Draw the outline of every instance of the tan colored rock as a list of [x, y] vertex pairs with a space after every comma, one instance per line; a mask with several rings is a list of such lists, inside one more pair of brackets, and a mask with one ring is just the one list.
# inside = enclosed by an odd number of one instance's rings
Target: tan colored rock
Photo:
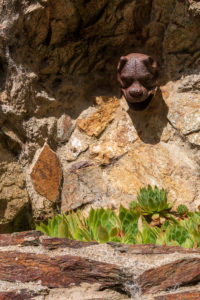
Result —
[[69, 141], [66, 146], [65, 145], [61, 151], [62, 152], [61, 156], [63, 157], [63, 160], [72, 161], [76, 160], [79, 155], [87, 150], [91, 142], [91, 138], [81, 132], [76, 128], [73, 133]]
[[33, 180], [34, 187], [37, 192], [51, 201], [54, 202], [58, 199], [59, 193], [60, 184], [62, 175], [62, 172], [60, 164], [56, 154], [50, 148], [46, 143], [43, 148], [36, 162], [33, 167], [31, 174], [32, 182]]
[[[78, 206], [83, 205], [80, 203], [87, 203], [92, 202], [95, 207], [103, 205], [114, 208], [118, 207], [122, 204], [127, 206], [129, 202], [135, 199], [140, 188], [150, 184], [154, 186], [156, 185], [169, 191], [169, 201], [173, 201], [177, 200], [176, 205], [184, 203], [192, 209], [197, 208], [199, 200], [200, 190], [199, 180], [200, 176], [200, 169], [194, 154], [190, 149], [188, 145], [182, 142], [180, 132], [174, 127], [170, 123], [167, 118], [173, 103], [168, 107], [163, 98], [169, 95], [170, 91], [162, 89], [162, 94], [158, 91], [152, 102], [146, 110], [140, 112], [128, 111], [123, 98], [119, 100], [120, 105], [115, 112], [115, 116], [112, 122], [108, 124], [106, 129], [99, 138], [98, 141], [94, 138], [87, 139], [85, 134], [81, 132], [81, 143], [89, 148], [83, 148], [81, 159], [84, 161], [89, 159], [95, 164], [92, 167], [94, 174], [98, 171], [98, 176], [92, 177], [88, 171], [90, 167], [76, 172], [76, 175], [66, 175], [66, 185], [65, 189], [66, 193], [65, 199], [70, 199], [67, 208], [69, 210], [70, 204], [73, 208], [73, 201]], [[82, 181], [79, 177], [80, 174], [84, 174], [84, 183], [92, 180], [92, 185], [85, 184], [85, 190], [90, 197], [86, 196], [83, 192]], [[104, 190], [98, 195], [94, 190], [95, 183], [104, 185]], [[76, 128], [76, 136], [74, 132], [67, 145], [72, 145], [73, 140], [77, 136], [79, 131]], [[88, 115], [89, 109], [81, 114]], [[79, 194], [81, 200], [77, 201]], [[87, 119], [92, 115], [97, 116], [94, 112]], [[97, 166], [102, 164], [103, 168]]]
[[65, 172], [64, 174], [62, 194], [61, 205], [61, 211], [65, 212], [75, 208], [79, 207], [84, 204], [91, 203], [96, 200], [97, 201], [102, 198], [107, 191], [107, 188], [102, 176], [102, 172], [100, 168], [84, 165], [76, 170], [77, 169], [73, 169], [73, 164], [72, 169]]
[[70, 116], [66, 114], [65, 114], [61, 116], [62, 117], [58, 120], [57, 127], [57, 137], [60, 142], [64, 142], [68, 141], [73, 129], [73, 124], [72, 120]]
[[200, 5], [199, 1], [195, 0], [188, 0], [189, 4], [190, 2], [189, 11], [190, 13], [195, 16], [199, 16], [200, 14]]
[[109, 123], [113, 120], [114, 116], [114, 113], [119, 106], [119, 100], [115, 98], [100, 97], [97, 99], [99, 106], [97, 110], [97, 111], [92, 114], [88, 119], [78, 119], [77, 122], [77, 127], [83, 131], [88, 135], [90, 136], [94, 136], [98, 137], [105, 129]]
[[128, 109], [128, 106], [123, 96], [122, 98], [118, 100], [120, 104], [120, 107], [116, 110], [115, 115], [115, 117], [112, 122], [107, 128], [105, 132], [103, 133], [101, 137], [101, 141], [105, 141], [107, 143], [113, 144], [125, 150], [127, 150], [129, 146], [133, 143], [138, 139], [138, 135], [133, 123], [131, 116], [127, 113]]
[[28, 216], [29, 204], [28, 194], [27, 193], [25, 184], [25, 180], [22, 169], [18, 162], [16, 160], [9, 152], [4, 149], [0, 147], [0, 183], [0, 232], [6, 232], [23, 229], [28, 229], [30, 224], [30, 216]]
[[169, 191], [169, 201], [177, 200], [176, 205], [183, 203], [197, 209], [198, 201], [198, 194], [200, 190], [199, 181], [199, 167], [191, 160], [187, 156], [179, 147], [175, 145], [162, 143], [155, 145], [149, 145], [138, 142], [133, 145], [132, 150], [118, 161], [108, 172], [108, 178], [110, 183], [120, 191], [123, 193], [136, 195], [140, 188], [149, 185], [163, 187]]
[[165, 101], [169, 108], [167, 117], [172, 125], [179, 131], [181, 135], [186, 137], [189, 142], [195, 145], [200, 145], [200, 96], [198, 91], [200, 84], [200, 76], [197, 75], [188, 76], [183, 78], [175, 83], [169, 82], [166, 86], [162, 87], [162, 94]]
[[110, 164], [110, 162], [114, 159], [116, 159], [123, 155], [126, 151], [123, 147], [119, 147], [118, 144], [113, 142], [111, 147], [111, 142], [107, 141], [102, 141], [102, 142], [90, 145], [90, 158], [95, 160], [97, 163], [105, 165]]

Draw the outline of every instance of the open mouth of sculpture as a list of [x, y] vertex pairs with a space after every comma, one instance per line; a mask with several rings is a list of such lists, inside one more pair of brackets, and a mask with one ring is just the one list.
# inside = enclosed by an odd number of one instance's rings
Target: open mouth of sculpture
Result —
[[148, 106], [151, 101], [153, 97], [153, 94], [151, 94], [151, 95], [147, 97], [144, 101], [140, 102], [131, 102], [127, 101], [128, 104], [130, 108], [137, 111], [142, 110], [143, 110]]

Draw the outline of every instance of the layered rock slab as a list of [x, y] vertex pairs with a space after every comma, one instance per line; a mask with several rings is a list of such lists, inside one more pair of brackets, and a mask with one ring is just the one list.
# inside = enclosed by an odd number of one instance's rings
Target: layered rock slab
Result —
[[[0, 299], [12, 299], [16, 294], [17, 299], [37, 299], [46, 300], [55, 298], [60, 300], [69, 299], [76, 300], [83, 299], [87, 300], [92, 299], [123, 300], [127, 299], [158, 300], [173, 300], [178, 299], [197, 300], [200, 292], [200, 278], [199, 274], [200, 266], [200, 251], [197, 249], [185, 249], [178, 247], [170, 247], [150, 245], [126, 245], [113, 243], [109, 243], [104, 245], [72, 241], [65, 239], [50, 238], [34, 231], [32, 232], [25, 232], [8, 235], [0, 235], [0, 260], [2, 261], [0, 265]], [[174, 289], [176, 286], [176, 292], [166, 292], [166, 289]]]
[[155, 297], [155, 300], [196, 300], [200, 299], [200, 291], [190, 291], [192, 292], [187, 292], [175, 293], [161, 296]]
[[139, 278], [138, 283], [143, 293], [148, 293], [149, 291], [156, 292], [179, 286], [189, 285], [198, 282], [200, 279], [200, 259], [194, 258], [187, 258], [180, 260], [178, 260], [170, 264], [144, 272]]

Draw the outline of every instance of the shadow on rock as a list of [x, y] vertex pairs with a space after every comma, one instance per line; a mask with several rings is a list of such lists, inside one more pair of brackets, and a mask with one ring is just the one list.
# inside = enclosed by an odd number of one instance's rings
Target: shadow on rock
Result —
[[160, 142], [160, 140], [162, 133], [164, 129], [167, 124], [168, 120], [167, 121], [168, 108], [164, 100], [163, 99], [160, 89], [158, 89], [150, 104], [149, 105], [145, 110], [141, 111], [134, 111], [130, 109], [129, 110], [128, 112], [132, 120], [133, 125], [135, 128], [140, 139], [145, 143], [152, 144], [156, 144]]

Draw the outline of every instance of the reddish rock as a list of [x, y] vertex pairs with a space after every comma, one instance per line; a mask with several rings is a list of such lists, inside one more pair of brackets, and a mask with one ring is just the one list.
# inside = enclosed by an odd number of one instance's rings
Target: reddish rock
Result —
[[123, 290], [123, 285], [128, 278], [116, 265], [99, 262], [75, 256], [66, 255], [64, 256], [56, 256], [52, 257], [45, 254], [22, 253], [18, 252], [7, 251], [3, 252], [0, 252], [0, 280], [14, 282], [19, 281], [24, 283], [27, 282], [36, 282], [40, 281], [42, 285], [46, 286], [50, 288], [68, 287], [72, 284], [79, 285], [84, 282], [93, 284], [98, 283], [100, 284], [101, 288], [112, 288], [116, 287], [120, 290]]
[[160, 254], [160, 255], [164, 254], [168, 254], [176, 252], [177, 253], [186, 253], [184, 254], [191, 253], [199, 253], [200, 255], [200, 249], [194, 249], [196, 248], [191, 249], [187, 249], [179, 246], [160, 246], [153, 244], [130, 245], [121, 244], [119, 243], [115, 243], [109, 242], [109, 245], [113, 247], [116, 250], [120, 252], [130, 254], [128, 255], [139, 254], [152, 254], [152, 255], [156, 254]]
[[0, 300], [23, 300], [34, 299], [32, 298], [37, 299], [33, 297], [35, 297], [39, 295], [39, 294], [33, 291], [23, 290], [17, 290], [19, 291], [11, 292], [0, 292]]
[[200, 291], [192, 291], [190, 292], [183, 292], [171, 294], [160, 296], [155, 297], [154, 300], [199, 300], [200, 298]]
[[53, 202], [55, 202], [57, 199], [59, 195], [59, 190], [62, 174], [61, 168], [57, 155], [50, 148], [47, 144], [43, 147], [43, 148], [32, 170], [31, 175], [35, 190], [40, 194], [45, 197], [49, 200]]
[[188, 285], [192, 283], [200, 281], [200, 258], [184, 258], [186, 259], [181, 259], [171, 263], [155, 268], [146, 271], [138, 278], [137, 283], [141, 289], [142, 293], [152, 293], [165, 290], [169, 288], [180, 286]]
[[35, 246], [39, 244], [40, 243], [39, 238], [42, 234], [41, 232], [37, 231], [28, 231], [26, 232], [21, 232], [10, 234], [0, 234], [0, 247], [11, 246], [16, 245], [20, 245], [24, 246], [33, 245]]
[[95, 242], [82, 242], [74, 240], [70, 240], [65, 238], [42, 238], [42, 239], [41, 243], [43, 247], [50, 250], [54, 249], [63, 248], [67, 247], [77, 249], [90, 246], [92, 245], [99, 244]]

